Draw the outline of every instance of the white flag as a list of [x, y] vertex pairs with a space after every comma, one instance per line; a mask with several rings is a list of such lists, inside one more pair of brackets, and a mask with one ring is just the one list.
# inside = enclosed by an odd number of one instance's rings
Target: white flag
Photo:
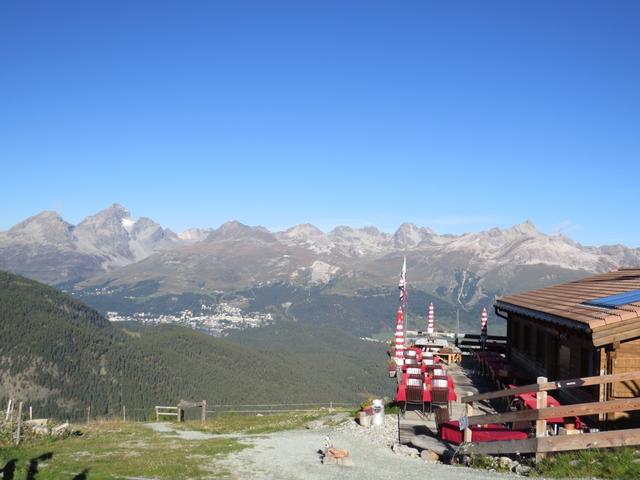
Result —
[[400, 303], [405, 304], [407, 300], [406, 281], [406, 256], [404, 256], [402, 269], [399, 282], [400, 298]]

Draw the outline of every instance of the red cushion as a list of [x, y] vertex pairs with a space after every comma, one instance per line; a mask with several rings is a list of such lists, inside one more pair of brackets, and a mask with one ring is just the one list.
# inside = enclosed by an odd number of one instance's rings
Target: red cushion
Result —
[[[472, 433], [472, 442], [487, 442], [509, 440], [519, 440], [529, 438], [526, 432], [515, 430], [511, 430], [502, 425], [496, 424], [489, 424], [485, 427], [480, 425], [471, 427]], [[459, 430], [459, 421], [449, 421], [440, 424], [440, 434], [442, 439], [457, 444], [463, 443], [463, 431]]]

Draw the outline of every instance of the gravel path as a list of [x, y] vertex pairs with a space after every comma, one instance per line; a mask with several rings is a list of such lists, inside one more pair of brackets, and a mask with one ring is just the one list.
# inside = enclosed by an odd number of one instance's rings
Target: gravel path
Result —
[[[364, 480], [398, 478], [436, 478], [440, 480], [495, 480], [521, 479], [524, 477], [438, 464], [430, 464], [418, 458], [412, 458], [394, 453], [389, 447], [387, 432], [382, 435], [375, 435], [375, 429], [352, 428], [349, 424], [336, 427], [328, 427], [311, 430], [297, 430], [276, 433], [258, 437], [245, 437], [240, 440], [244, 443], [249, 443], [253, 447], [232, 454], [218, 462], [236, 478], [249, 478], [261, 480], [336, 479], [360, 479]], [[321, 465], [319, 450], [323, 448], [327, 435], [331, 438], [333, 444], [336, 448], [348, 450], [354, 466]]]

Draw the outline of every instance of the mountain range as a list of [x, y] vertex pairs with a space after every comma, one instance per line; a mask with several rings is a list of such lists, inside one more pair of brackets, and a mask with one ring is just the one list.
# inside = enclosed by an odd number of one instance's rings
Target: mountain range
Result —
[[[640, 265], [640, 250], [619, 245], [594, 247], [582, 245], [563, 235], [548, 235], [541, 232], [529, 221], [506, 229], [493, 229], [460, 235], [440, 234], [427, 228], [404, 222], [394, 233], [383, 232], [374, 227], [354, 228], [342, 225], [326, 233], [311, 224], [298, 225], [283, 231], [273, 232], [261, 226], [248, 226], [236, 221], [227, 222], [216, 229], [190, 229], [178, 234], [147, 218], [134, 219], [124, 207], [115, 204], [73, 226], [53, 212], [43, 212], [20, 223], [0, 235], [0, 268], [70, 290], [103, 311], [151, 308], [149, 303], [165, 297], [177, 298], [176, 308], [197, 308], [203, 297], [217, 303], [224, 298], [244, 308], [268, 310], [279, 316], [305, 321], [338, 324], [341, 317], [353, 333], [370, 334], [383, 330], [393, 312], [402, 257], [407, 256], [410, 301], [414, 299], [414, 312], [422, 316], [426, 309], [425, 301], [435, 301], [449, 327], [456, 309], [460, 309], [464, 323], [474, 324], [481, 306], [490, 306], [495, 296], [542, 286], [620, 267]], [[188, 294], [195, 304], [186, 306], [180, 299]], [[371, 311], [374, 305], [384, 311]], [[382, 299], [390, 304], [377, 304]]]

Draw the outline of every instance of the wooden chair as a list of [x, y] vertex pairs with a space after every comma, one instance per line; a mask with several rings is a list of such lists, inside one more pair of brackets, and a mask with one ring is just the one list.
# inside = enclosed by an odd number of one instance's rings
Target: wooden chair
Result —
[[437, 432], [440, 436], [441, 426], [446, 422], [450, 421], [450, 414], [447, 408], [438, 407], [434, 409], [434, 414]]
[[419, 379], [408, 378], [406, 388], [406, 398], [403, 415], [406, 413], [407, 406], [411, 404], [420, 406], [420, 410], [423, 414], [425, 409], [424, 407], [423, 390], [424, 390], [423, 381]]
[[435, 407], [445, 407], [450, 415], [449, 388], [448, 381], [447, 377], [433, 377], [431, 381], [432, 390], [431, 391], [431, 411], [433, 412]]
[[425, 378], [424, 374], [419, 366], [411, 366], [406, 369], [407, 377], [407, 379], [411, 379], [418, 380], [423, 384], [424, 384]]

